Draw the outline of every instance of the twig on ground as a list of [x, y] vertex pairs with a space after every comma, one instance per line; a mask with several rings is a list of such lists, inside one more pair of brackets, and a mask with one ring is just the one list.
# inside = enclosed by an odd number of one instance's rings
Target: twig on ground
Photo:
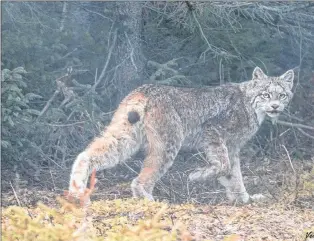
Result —
[[52, 182], [54, 187], [54, 192], [56, 190], [56, 186], [54, 180], [51, 170], [51, 168], [49, 168], [49, 170]]
[[286, 145], [282, 145], [282, 146], [284, 149], [286, 153], [290, 163], [290, 165], [294, 173], [295, 175], [296, 173], [296, 172], [293, 166], [289, 153], [285, 146]]
[[47, 123], [41, 123], [49, 126], [61, 127], [65, 127], [72, 126], [80, 124], [83, 124], [87, 121], [80, 121], [82, 122], [77, 122], [66, 124], [55, 124], [51, 123], [53, 124]]
[[10, 185], [13, 191], [14, 195], [14, 196], [17, 202], [20, 207], [22, 206], [16, 192], [10, 180]]

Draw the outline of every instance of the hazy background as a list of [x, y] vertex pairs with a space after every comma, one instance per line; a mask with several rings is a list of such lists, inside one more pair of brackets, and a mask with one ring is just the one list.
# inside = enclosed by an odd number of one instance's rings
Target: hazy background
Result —
[[[52, 191], [58, 193], [67, 188], [70, 169], [75, 158], [111, 119], [114, 110], [125, 95], [131, 90], [145, 83], [165, 84], [185, 86], [212, 86], [230, 82], [239, 82], [250, 79], [254, 67], [259, 65], [268, 75], [280, 75], [292, 67], [295, 71], [295, 96], [290, 106], [280, 118], [289, 123], [273, 126], [266, 121], [259, 133], [243, 151], [243, 173], [249, 193], [266, 192], [275, 197], [283, 186], [294, 180], [298, 172], [310, 170], [313, 165], [314, 111], [314, 2], [288, 2], [208, 2], [204, 3], [186, 2], [2, 2], [1, 88], [2, 114], [1, 150], [2, 186], [4, 192], [12, 192], [12, 185], [17, 190], [31, 189]], [[193, 153], [180, 154], [175, 165], [158, 184], [155, 196], [173, 201], [218, 202], [224, 198], [223, 188], [214, 181], [203, 184], [189, 184], [186, 179], [190, 170], [203, 160]], [[134, 178], [141, 165], [141, 154], [129, 162], [111, 170], [97, 173], [99, 181], [98, 198], [110, 198], [131, 196], [129, 185], [123, 185]]]

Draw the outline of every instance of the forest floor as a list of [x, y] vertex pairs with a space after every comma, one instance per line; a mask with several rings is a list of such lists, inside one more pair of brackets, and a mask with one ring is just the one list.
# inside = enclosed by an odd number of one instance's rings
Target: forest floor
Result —
[[[93, 201], [88, 211], [89, 225], [94, 231], [89, 231], [106, 240], [220, 240], [311, 240], [305, 237], [314, 231], [314, 210], [309, 208], [300, 208], [291, 203], [290, 205], [283, 200], [278, 203], [255, 203], [242, 206], [197, 204], [186, 203], [182, 204], [169, 204], [165, 202], [154, 202], [129, 198], [130, 199], [120, 199]], [[51, 195], [51, 193], [40, 192], [36, 191], [33, 196], [39, 198], [36, 200], [45, 200], [47, 207], [56, 207], [52, 210], [58, 210], [62, 215], [66, 216], [69, 211], [64, 211]], [[14, 217], [7, 215], [12, 215], [12, 205], [3, 210], [4, 215], [2, 221], [2, 225], [6, 223], [6, 226], [2, 226], [2, 230], [11, 230], [7, 227], [14, 224]], [[48, 216], [49, 212], [44, 208], [39, 209], [36, 205], [33, 207], [23, 207], [22, 210], [27, 210], [29, 215], [33, 217], [37, 217], [43, 214]], [[45, 219], [46, 224], [39, 229], [43, 231], [51, 224]], [[51, 214], [52, 223], [60, 221]], [[80, 226], [70, 226], [74, 233]], [[2, 236], [3, 240], [9, 240], [7, 236]], [[24, 235], [25, 239], [21, 238], [16, 240], [29, 240]], [[169, 235], [174, 235], [175, 239], [170, 239]], [[80, 215], [72, 219], [79, 220]], [[59, 240], [70, 240], [67, 238], [62, 238]], [[26, 218], [18, 217], [19, 221]], [[65, 218], [61, 222], [64, 226]], [[5, 221], [11, 218], [11, 222]], [[96, 239], [85, 239], [88, 240], [98, 240]], [[28, 190], [28, 195], [32, 192]], [[34, 239], [37, 240], [46, 240], [44, 239]], [[85, 236], [89, 233], [86, 231]], [[144, 220], [142, 224], [140, 220]], [[11, 228], [12, 232], [15, 228]], [[83, 226], [82, 221], [80, 225]]]
[[[69, 225], [64, 217], [68, 217], [64, 202], [59, 203], [56, 198], [63, 195], [61, 189], [52, 191], [40, 186], [31, 186], [18, 188], [10, 187], [12, 183], [6, 182], [6, 173], [2, 172], [4, 178], [2, 187], [7, 187], [2, 194], [2, 220], [3, 240], [10, 240], [8, 235], [17, 227], [22, 227], [13, 220], [24, 220], [27, 224], [36, 220], [41, 223], [40, 230], [44, 231], [48, 227], [50, 233], [53, 227], [58, 231], [56, 222], [66, 229], [56, 232], [71, 235], [59, 237], [51, 240], [211, 240], [309, 240], [314, 231], [314, 169], [309, 168], [309, 162], [294, 164], [294, 171], [289, 167], [289, 163], [284, 160], [275, 163], [265, 159], [259, 169], [251, 163], [242, 167], [245, 178], [245, 184], [250, 194], [259, 193], [265, 194], [265, 199], [245, 205], [233, 205], [227, 204], [223, 189], [214, 181], [196, 184], [192, 184], [187, 181], [188, 171], [184, 172], [180, 168], [180, 161], [170, 170], [157, 186], [153, 196], [159, 201], [153, 202], [131, 198], [130, 181], [136, 175], [130, 174], [130, 169], [136, 172], [136, 166], [131, 165], [125, 168], [118, 168], [102, 173], [97, 173], [98, 185], [97, 189], [91, 196], [92, 202], [85, 214], [71, 217], [77, 225]], [[82, 228], [84, 226], [83, 239], [68, 238]], [[15, 209], [14, 205], [20, 205], [26, 216], [20, 217], [21, 213]], [[18, 240], [32, 240], [26, 238], [29, 232], [25, 232]], [[44, 212], [54, 218], [39, 218]], [[37, 202], [42, 202], [45, 206], [38, 206]], [[46, 240], [46, 237], [33, 240]], [[55, 186], [59, 183], [55, 179]], [[29, 216], [34, 218], [29, 220]], [[90, 233], [94, 234], [87, 237]]]

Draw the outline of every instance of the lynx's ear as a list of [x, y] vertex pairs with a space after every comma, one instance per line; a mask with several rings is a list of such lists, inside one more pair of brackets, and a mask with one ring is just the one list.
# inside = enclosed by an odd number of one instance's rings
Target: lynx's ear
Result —
[[289, 70], [285, 73], [279, 77], [279, 78], [287, 83], [290, 89], [292, 89], [293, 85], [294, 76], [294, 72], [291, 68], [291, 70]]
[[263, 79], [267, 78], [267, 75], [265, 75], [261, 68], [257, 67], [255, 67], [255, 69], [253, 71], [252, 78], [253, 80], [258, 79]]

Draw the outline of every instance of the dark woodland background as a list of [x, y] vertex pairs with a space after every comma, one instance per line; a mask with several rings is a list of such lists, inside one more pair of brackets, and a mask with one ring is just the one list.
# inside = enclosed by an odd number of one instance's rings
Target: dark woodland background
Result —
[[[275, 200], [283, 189], [297, 196], [299, 177], [305, 172], [310, 172], [314, 162], [314, 2], [290, 2], [87, 2], [2, 2], [1, 44], [1, 126], [1, 144], [2, 192], [9, 194], [14, 190], [25, 195], [32, 189], [47, 190], [51, 193], [59, 193], [68, 187], [69, 173], [74, 159], [109, 122], [115, 109], [124, 96], [134, 88], [147, 83], [186, 86], [213, 86], [229, 82], [239, 82], [250, 79], [253, 68], [259, 65], [268, 75], [280, 75], [292, 67], [295, 71], [295, 96], [290, 106], [281, 117], [281, 122], [276, 125], [266, 122], [258, 133], [243, 151], [243, 173], [249, 193], [269, 193]], [[192, 184], [186, 181], [189, 170], [205, 161], [196, 153], [185, 153], [178, 156], [174, 166], [159, 183], [155, 191], [157, 197], [175, 202], [219, 202], [224, 200], [224, 191], [214, 180], [203, 184]], [[128, 162], [113, 169], [97, 173], [99, 180], [96, 198], [131, 197], [131, 192], [128, 184], [140, 169], [142, 156], [140, 154]]]

